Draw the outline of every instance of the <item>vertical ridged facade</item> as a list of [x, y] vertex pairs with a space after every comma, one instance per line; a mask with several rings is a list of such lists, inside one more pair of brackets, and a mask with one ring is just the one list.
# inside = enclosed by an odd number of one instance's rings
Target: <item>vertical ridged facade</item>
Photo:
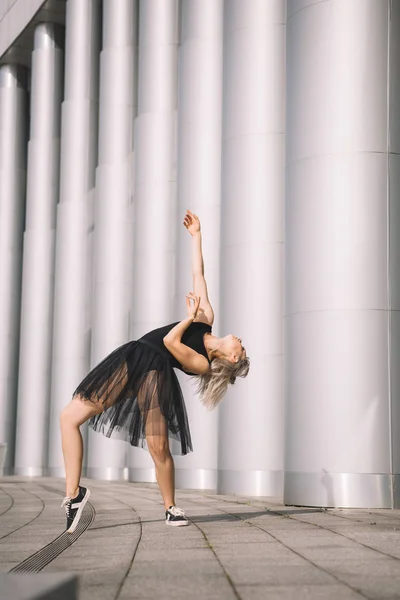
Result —
[[[216, 318], [212, 330], [217, 336], [220, 331], [220, 275], [219, 260], [221, 213], [221, 157], [222, 103], [223, 33], [223, 0], [191, 0], [182, 4], [179, 54], [178, 61], [179, 84], [178, 89], [178, 213], [177, 217], [178, 229], [176, 264], [177, 268], [177, 284], [174, 302], [174, 320], [181, 319], [186, 294], [193, 289], [192, 267], [192, 238], [181, 224], [187, 208], [201, 217], [205, 276], [208, 288], [208, 293]], [[195, 452], [185, 457], [176, 457], [176, 486], [215, 489], [217, 485], [218, 461], [218, 410], [210, 413], [200, 404], [194, 392], [194, 384], [183, 374], [177, 373], [186, 401]]]
[[5, 473], [13, 472], [14, 458], [17, 393], [20, 320], [22, 262], [25, 213], [28, 103], [27, 94], [27, 73], [24, 68], [13, 64], [0, 66], [0, 409], [1, 413], [0, 426], [0, 441], [7, 444], [7, 451], [4, 468]]
[[248, 493], [252, 495], [278, 495], [281, 489], [283, 474], [283, 298], [282, 291], [283, 269], [284, 138], [285, 114], [285, 2], [247, 1], [233, 0], [225, 4], [224, 27], [224, 94], [222, 144], [221, 277], [221, 328], [240, 337], [252, 362], [252, 376], [236, 382], [221, 407], [219, 430], [219, 489], [225, 492]]
[[48, 417], [50, 406], [50, 386], [53, 312], [56, 212], [59, 193], [60, 137], [61, 129], [61, 104], [63, 93], [63, 48], [64, 32], [62, 28], [51, 23], [41, 23], [35, 28], [34, 47], [32, 55], [30, 116], [30, 137], [28, 146], [27, 197], [24, 242], [18, 392], [15, 473], [22, 475], [44, 475], [47, 459], [47, 445]]
[[92, 240], [95, 173], [98, 156], [98, 107], [99, 57], [101, 34], [101, 0], [68, 0], [66, 7], [65, 84], [62, 108], [61, 154], [60, 161], [60, 193], [57, 213], [53, 340], [51, 384], [51, 403], [49, 437], [49, 473], [60, 476], [64, 471], [60, 440], [59, 415], [75, 388], [90, 368], [93, 263]]
[[[400, 10], [398, 2], [378, 0], [66, 0], [46, 12], [46, 3], [16, 1], [9, 12], [0, 0], [0, 31], [15, 32], [16, 44], [0, 46], [0, 442], [8, 445], [5, 473], [64, 476], [58, 415], [87, 371], [116, 347], [162, 325], [185, 318], [185, 294], [192, 289], [191, 238], [182, 223], [187, 208], [201, 217], [205, 274], [215, 315], [213, 333], [222, 337], [231, 333], [241, 338], [251, 360], [250, 376], [230, 387], [221, 406], [211, 414], [201, 406], [188, 377], [178, 372], [188, 410], [194, 453], [175, 457], [177, 486], [248, 495], [283, 496], [286, 503], [301, 505], [399, 507], [400, 453], [400, 414], [398, 364], [400, 352], [400, 279], [398, 275], [400, 208], [399, 150], [400, 140]], [[154, 464], [148, 452], [83, 428], [86, 475], [97, 478], [155, 482]]]
[[[135, 148], [134, 169], [134, 237], [131, 335], [134, 340], [149, 330], [173, 321], [173, 304], [176, 281], [175, 263], [178, 222], [176, 183], [177, 162], [176, 157], [177, 117], [177, 62], [179, 1], [175, 0], [141, 0], [139, 8], [138, 112], [134, 125]], [[153, 479], [154, 464], [149, 454], [141, 449], [132, 448], [129, 453], [129, 473], [134, 480]]]
[[392, 506], [395, 500], [394, 467], [399, 461], [398, 382], [396, 374], [399, 355], [398, 332], [399, 276], [395, 266], [398, 261], [399, 189], [397, 145], [399, 141], [398, 81], [399, 73], [398, 53], [399, 17], [398, 3], [369, 0], [362, 2], [329, 0], [299, 9], [295, 2], [288, 4], [288, 37], [286, 245], [286, 303], [285, 326], [286, 358], [286, 416], [285, 501], [289, 503], [328, 506]]
[[[134, 120], [137, 110], [137, 36], [138, 2], [131, 0], [108, 0], [103, 3], [103, 40], [100, 60], [99, 148], [94, 211], [93, 270], [92, 326], [91, 347], [91, 368], [111, 351], [129, 340], [130, 283], [132, 236], [131, 210], [133, 191], [133, 132]], [[111, 479], [123, 477], [128, 444], [117, 440], [110, 440], [89, 430], [89, 441], [87, 475]]]

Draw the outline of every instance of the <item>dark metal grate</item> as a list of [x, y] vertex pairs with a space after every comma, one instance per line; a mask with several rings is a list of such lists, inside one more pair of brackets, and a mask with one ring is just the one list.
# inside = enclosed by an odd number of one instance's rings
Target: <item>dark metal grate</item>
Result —
[[85, 506], [82, 515], [75, 532], [71, 534], [64, 532], [54, 540], [13, 568], [8, 572], [39, 572], [52, 561], [77, 540], [91, 524], [94, 520], [95, 516], [95, 511], [93, 506], [88, 502]]

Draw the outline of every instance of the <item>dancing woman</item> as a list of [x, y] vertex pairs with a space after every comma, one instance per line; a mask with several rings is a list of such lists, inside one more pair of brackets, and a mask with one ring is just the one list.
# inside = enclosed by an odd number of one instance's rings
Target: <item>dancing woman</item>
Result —
[[192, 237], [193, 291], [186, 296], [187, 317], [181, 321], [164, 326], [149, 332], [137, 340], [126, 343], [112, 352], [86, 376], [76, 389], [70, 402], [63, 410], [60, 417], [62, 444], [66, 474], [66, 496], [63, 502], [67, 517], [67, 531], [71, 533], [75, 530], [91, 491], [80, 485], [83, 454], [83, 443], [79, 427], [88, 420], [91, 428], [109, 437], [113, 435], [135, 446], [145, 447], [145, 441], [155, 465], [156, 477], [164, 503], [166, 524], [177, 526], [189, 524], [184, 511], [175, 506], [175, 488], [174, 465], [169, 446], [169, 436], [179, 441], [183, 456], [192, 450], [190, 430], [183, 396], [174, 367], [197, 379], [197, 391], [203, 404], [210, 409], [215, 408], [226, 392], [229, 383], [234, 385], [236, 377], [245, 377], [249, 370], [249, 359], [240, 339], [231, 334], [221, 338], [211, 334], [214, 315], [208, 296], [203, 263], [200, 220], [188, 209], [183, 223]]

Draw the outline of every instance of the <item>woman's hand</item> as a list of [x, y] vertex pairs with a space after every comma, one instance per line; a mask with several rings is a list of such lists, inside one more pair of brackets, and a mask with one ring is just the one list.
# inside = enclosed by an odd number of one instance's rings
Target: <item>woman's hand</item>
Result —
[[191, 235], [194, 236], [195, 234], [200, 232], [201, 228], [199, 218], [189, 210], [187, 210], [183, 223], [188, 230]]
[[[191, 317], [196, 318], [200, 303], [200, 297], [195, 296], [193, 292], [190, 292], [190, 293], [186, 295], [186, 303], [187, 313], [189, 317]], [[193, 302], [193, 305], [191, 305], [191, 302]]]

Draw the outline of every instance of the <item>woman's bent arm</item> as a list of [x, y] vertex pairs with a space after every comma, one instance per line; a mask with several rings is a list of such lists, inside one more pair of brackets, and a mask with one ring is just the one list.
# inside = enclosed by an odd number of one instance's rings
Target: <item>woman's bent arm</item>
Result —
[[181, 342], [181, 338], [184, 332], [187, 328], [194, 320], [194, 316], [190, 316], [176, 325], [163, 339], [164, 345], [184, 368], [184, 369], [193, 373], [203, 374], [209, 371], [209, 364], [205, 357], [201, 355]]
[[170, 353], [171, 353], [186, 371], [196, 374], [204, 374], [208, 372], [210, 368], [209, 363], [205, 357], [184, 344], [176, 341], [172, 343], [168, 342], [165, 344]]
[[171, 329], [168, 333], [163, 339], [165, 345], [174, 343], [175, 342], [181, 342], [181, 339], [184, 332], [194, 320], [194, 316], [190, 316], [178, 323], [175, 327]]

